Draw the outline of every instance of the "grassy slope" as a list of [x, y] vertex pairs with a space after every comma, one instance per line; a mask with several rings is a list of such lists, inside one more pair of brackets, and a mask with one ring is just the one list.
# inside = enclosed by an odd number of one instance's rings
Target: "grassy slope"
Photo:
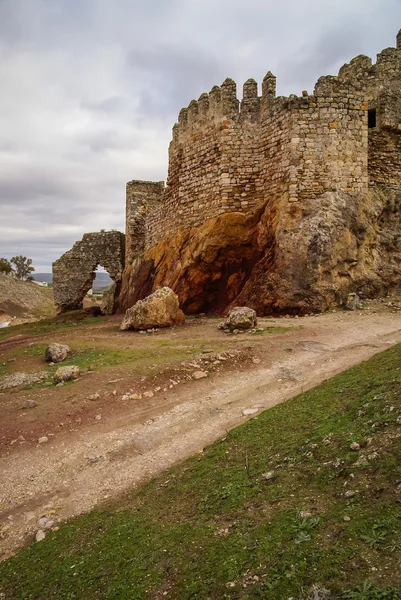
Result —
[[[397, 346], [306, 393], [268, 411], [233, 431], [199, 455], [174, 468], [115, 505], [91, 513], [62, 526], [39, 544], [34, 544], [0, 566], [0, 589], [7, 599], [80, 599], [129, 600], [167, 597], [176, 600], [258, 599], [305, 598], [313, 585], [323, 586], [339, 597], [352, 599], [401, 598], [401, 424], [396, 423], [401, 410], [401, 346]], [[360, 451], [351, 451], [350, 444], [355, 441], [361, 445]], [[267, 481], [262, 474], [274, 470], [274, 478]], [[352, 498], [345, 498], [346, 489], [356, 492]]]
[[29, 314], [37, 319], [55, 316], [56, 311], [52, 289], [41, 287], [35, 284], [17, 280], [9, 276], [0, 273], [0, 306], [9, 316], [23, 317]]

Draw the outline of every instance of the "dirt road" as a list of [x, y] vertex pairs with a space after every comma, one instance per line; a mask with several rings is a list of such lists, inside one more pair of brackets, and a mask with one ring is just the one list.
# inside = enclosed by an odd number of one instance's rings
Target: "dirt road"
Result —
[[[299, 319], [261, 319], [261, 326], [293, 326], [288, 332], [259, 335], [226, 336], [217, 330], [216, 321], [208, 319], [173, 333], [163, 332], [164, 340], [175, 335], [175, 341], [182, 343], [189, 338], [201, 338], [213, 349], [215, 344], [226, 344], [228, 353], [214, 361], [217, 370], [204, 369], [208, 376], [196, 381], [189, 375], [178, 383], [169, 373], [153, 391], [153, 397], [135, 401], [119, 400], [129, 384], [123, 366], [112, 372], [122, 376], [110, 381], [110, 372], [91, 374], [64, 390], [46, 390], [50, 399], [54, 393], [62, 394], [56, 413], [37, 413], [37, 417], [26, 417], [27, 411], [21, 412], [21, 400], [44, 392], [32, 390], [3, 394], [0, 401], [5, 407], [6, 419], [16, 418], [20, 436], [10, 441], [4, 433], [0, 469], [0, 558], [9, 556], [40, 530], [39, 519], [44, 516], [57, 523], [85, 511], [157, 474], [171, 465], [201, 450], [206, 445], [224, 435], [226, 431], [260, 412], [297, 394], [401, 341], [401, 313], [366, 310], [361, 313], [339, 312]], [[100, 391], [101, 401], [83, 403], [79, 417], [75, 418], [74, 404], [91, 391]], [[66, 428], [61, 420], [68, 417], [75, 420], [75, 427]], [[76, 334], [69, 332], [60, 337], [70, 341]], [[48, 442], [38, 444], [38, 438], [46, 435]], [[188, 371], [200, 368], [196, 360]], [[132, 342], [146, 337], [136, 335]], [[109, 345], [112, 336], [107, 334]]]

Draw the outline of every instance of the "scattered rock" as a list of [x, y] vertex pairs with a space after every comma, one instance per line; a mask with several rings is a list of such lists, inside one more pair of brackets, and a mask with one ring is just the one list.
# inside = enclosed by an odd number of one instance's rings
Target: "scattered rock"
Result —
[[257, 316], [255, 311], [247, 307], [233, 307], [229, 312], [224, 322], [219, 325], [219, 329], [235, 333], [235, 332], [246, 331], [257, 327]]
[[344, 516], [343, 518], [344, 522], [350, 522], [351, 520], [352, 519], [348, 516]]
[[144, 392], [143, 397], [146, 398], [153, 398], [154, 396], [154, 395], [153, 391], [149, 390], [149, 391]]
[[396, 420], [396, 423], [401, 425], [401, 415], [399, 415]]
[[62, 383], [68, 381], [74, 380], [78, 378], [80, 374], [80, 370], [79, 367], [73, 365], [71, 366], [66, 366], [58, 368], [54, 376], [54, 380], [56, 384]]
[[208, 377], [208, 374], [204, 371], [195, 371], [192, 375], [192, 377], [196, 380], [200, 380], [200, 379]]
[[38, 439], [38, 444], [46, 443], [48, 442], [48, 438], [47, 436], [43, 436]]
[[307, 600], [331, 600], [333, 597], [330, 591], [317, 585], [313, 585], [315, 586], [312, 586], [311, 590], [307, 598]]
[[54, 525], [55, 521], [46, 516], [40, 518], [38, 523], [39, 527], [43, 530], [45, 530], [49, 529]]
[[360, 450], [360, 444], [356, 442], [352, 442], [350, 445], [350, 449], [354, 451], [356, 451]]
[[258, 413], [260, 409], [257, 407], [251, 407], [253, 408], [244, 409], [242, 412], [242, 413], [244, 416], [248, 416]]
[[348, 310], [355, 311], [358, 307], [360, 300], [359, 296], [355, 293], [350, 293], [347, 298], [347, 301], [345, 307]]
[[275, 478], [276, 475], [274, 470], [267, 472], [262, 474], [261, 477], [267, 481], [269, 481]]
[[28, 399], [24, 401], [22, 408], [25, 409], [31, 409], [36, 407], [37, 405], [37, 404], [34, 400]]
[[310, 512], [305, 511], [301, 511], [300, 515], [302, 519], [303, 518], [310, 518], [312, 517], [312, 513]]
[[53, 364], [61, 362], [67, 359], [71, 352], [69, 346], [56, 343], [52, 343], [46, 348], [45, 355], [45, 360], [49, 363], [53, 363]]
[[99, 393], [95, 393], [93, 394], [89, 396], [88, 395], [88, 400], [92, 401], [96, 401], [96, 400], [100, 399], [100, 395]]
[[42, 530], [39, 530], [36, 534], [36, 538], [35, 536], [36, 542], [39, 542], [45, 539], [46, 535], [46, 532]]
[[174, 325], [181, 324], [185, 319], [184, 313], [180, 310], [179, 305], [178, 297], [169, 287], [164, 287], [157, 290], [152, 294], [143, 300], [139, 300], [136, 304], [127, 310], [120, 328], [122, 330], [134, 329], [135, 330], [145, 330], [156, 327], [168, 327]]
[[96, 305], [88, 307], [87, 307], [83, 309], [83, 314], [84, 312], [85, 317], [98, 317], [102, 315], [102, 311], [100, 306]]
[[48, 376], [47, 372], [27, 373], [22, 372], [18, 372], [4, 378], [0, 385], [0, 391], [22, 386], [30, 385], [38, 383]]
[[355, 491], [351, 490], [347, 490], [344, 495], [346, 499], [347, 498], [351, 498], [355, 496]]

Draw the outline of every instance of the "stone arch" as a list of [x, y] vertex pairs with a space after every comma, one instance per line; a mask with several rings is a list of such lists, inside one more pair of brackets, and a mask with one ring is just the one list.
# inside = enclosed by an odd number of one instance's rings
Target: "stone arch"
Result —
[[81, 309], [83, 305], [83, 300], [86, 294], [92, 286], [96, 270], [99, 265], [103, 266], [115, 283], [114, 290], [114, 297], [118, 296], [124, 266], [125, 246], [125, 236], [120, 231], [85, 233], [82, 240], [75, 243], [73, 247], [53, 263], [53, 290], [58, 314], [71, 310]]

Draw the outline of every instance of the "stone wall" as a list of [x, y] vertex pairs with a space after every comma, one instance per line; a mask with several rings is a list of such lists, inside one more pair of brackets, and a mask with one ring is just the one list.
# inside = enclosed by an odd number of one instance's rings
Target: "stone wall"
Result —
[[118, 296], [122, 274], [125, 264], [125, 235], [117, 231], [108, 232], [88, 233], [84, 235], [81, 241], [76, 242], [72, 248], [53, 263], [53, 290], [58, 312], [63, 312], [82, 308], [84, 297], [92, 286], [96, 269], [99, 265], [103, 266], [113, 280], [117, 284], [115, 292]]
[[161, 202], [164, 190], [164, 182], [154, 182], [135, 180], [126, 184], [126, 235], [125, 239], [126, 247], [126, 254], [125, 259], [127, 264], [139, 256], [144, 251], [145, 237], [145, 222], [150, 212], [154, 211]]

